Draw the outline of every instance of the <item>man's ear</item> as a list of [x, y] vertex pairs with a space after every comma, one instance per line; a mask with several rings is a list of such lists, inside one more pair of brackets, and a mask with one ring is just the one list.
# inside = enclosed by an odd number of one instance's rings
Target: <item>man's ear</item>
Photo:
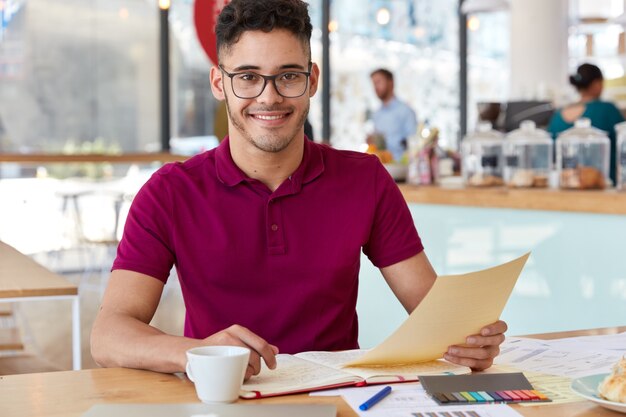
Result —
[[217, 66], [213, 66], [210, 71], [210, 80], [211, 90], [215, 98], [221, 101], [225, 99], [224, 89], [223, 74], [221, 70]]
[[318, 86], [318, 84], [320, 72], [318, 65], [315, 63], [313, 63], [311, 69], [311, 74], [309, 80], [310, 87], [309, 88], [309, 97], [313, 97], [316, 93]]

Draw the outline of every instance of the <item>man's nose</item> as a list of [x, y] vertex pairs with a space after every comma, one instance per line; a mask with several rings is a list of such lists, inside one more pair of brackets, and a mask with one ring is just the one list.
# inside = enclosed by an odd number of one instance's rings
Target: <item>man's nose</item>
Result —
[[283, 97], [279, 94], [276, 88], [274, 80], [268, 80], [263, 91], [260, 96], [258, 96], [256, 100], [259, 102], [269, 104], [275, 103], [279, 103], [283, 101]]

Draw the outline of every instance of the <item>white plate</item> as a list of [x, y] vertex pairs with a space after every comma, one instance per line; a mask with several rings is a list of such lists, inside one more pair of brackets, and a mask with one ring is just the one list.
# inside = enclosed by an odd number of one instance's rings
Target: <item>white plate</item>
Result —
[[609, 373], [605, 373], [603, 374], [598, 374], [574, 379], [571, 384], [571, 388], [577, 395], [594, 402], [603, 407], [626, 414], [626, 403], [622, 403], [605, 400], [598, 395], [598, 386]]

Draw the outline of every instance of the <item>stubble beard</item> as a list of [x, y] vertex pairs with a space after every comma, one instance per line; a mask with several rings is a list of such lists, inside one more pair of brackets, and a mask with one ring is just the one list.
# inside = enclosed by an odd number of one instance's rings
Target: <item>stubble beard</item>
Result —
[[[281, 135], [277, 133], [273, 133], [269, 132], [265, 134], [253, 137], [247, 130], [242, 119], [237, 115], [233, 114], [230, 109], [228, 99], [225, 95], [226, 106], [228, 117], [231, 123], [246, 141], [258, 149], [265, 152], [276, 153], [283, 151], [291, 144], [303, 127], [309, 111], [310, 103], [308, 103], [301, 115], [293, 131]], [[271, 108], [263, 109], [267, 111], [276, 110]]]

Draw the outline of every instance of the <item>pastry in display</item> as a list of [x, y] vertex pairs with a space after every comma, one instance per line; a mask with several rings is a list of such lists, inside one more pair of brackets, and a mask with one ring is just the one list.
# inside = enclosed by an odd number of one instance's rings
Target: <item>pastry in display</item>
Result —
[[468, 183], [470, 186], [479, 187], [484, 187], [499, 186], [504, 184], [502, 178], [492, 175], [484, 174], [480, 173], [476, 173], [469, 177]]
[[560, 184], [561, 188], [568, 188], [577, 189], [581, 188], [580, 186], [580, 182], [578, 173], [576, 169], [570, 169], [562, 169], [560, 176]]
[[604, 177], [601, 171], [593, 167], [587, 166], [582, 166], [578, 168], [580, 179], [580, 188], [585, 189], [601, 189], [605, 188], [605, 184]]
[[626, 403], [626, 355], [614, 365], [612, 372], [602, 381], [598, 387], [598, 391], [601, 397], [607, 400], [617, 402]]
[[548, 177], [545, 175], [537, 175], [535, 171], [531, 169], [518, 169], [508, 183], [508, 186], [518, 188], [544, 188], [548, 186]]
[[544, 175], [535, 175], [533, 178], [533, 182], [532, 187], [539, 188], [546, 188], [548, 185], [548, 176]]
[[533, 184], [534, 175], [532, 170], [518, 169], [512, 177], [508, 185], [512, 187], [531, 187]]
[[575, 169], [563, 169], [561, 172], [561, 180], [560, 184], [562, 188], [581, 189], [605, 189], [605, 180], [601, 171], [594, 167], [588, 166], [580, 166]]

